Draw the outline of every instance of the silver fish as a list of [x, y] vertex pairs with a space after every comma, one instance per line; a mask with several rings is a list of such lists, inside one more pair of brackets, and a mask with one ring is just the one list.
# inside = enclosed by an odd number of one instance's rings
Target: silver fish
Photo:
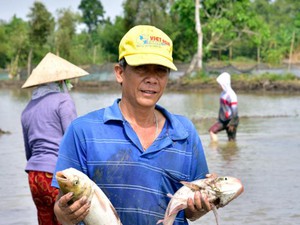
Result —
[[62, 171], [56, 172], [56, 178], [60, 187], [61, 191], [65, 194], [69, 192], [73, 192], [74, 196], [72, 200], [75, 201], [79, 199], [85, 195], [91, 202], [90, 210], [88, 214], [83, 221], [86, 225], [122, 225], [119, 217], [115, 209], [108, 198], [104, 193], [88, 176], [81, 172], [73, 168], [69, 168]]
[[194, 199], [194, 191], [200, 191], [202, 195], [207, 196], [209, 203], [210, 203], [216, 218], [216, 223], [219, 224], [218, 219], [216, 208], [223, 207], [236, 198], [243, 192], [244, 188], [240, 180], [236, 178], [232, 177], [222, 177], [212, 176], [207, 178], [203, 179], [196, 180], [191, 182], [181, 182], [184, 186], [177, 190], [174, 195], [168, 194], [171, 199], [166, 210], [165, 215], [163, 220], [159, 220], [156, 224], [162, 223], [165, 225], [171, 225], [173, 224], [177, 214], [179, 211], [187, 208], [187, 202], [188, 198]]

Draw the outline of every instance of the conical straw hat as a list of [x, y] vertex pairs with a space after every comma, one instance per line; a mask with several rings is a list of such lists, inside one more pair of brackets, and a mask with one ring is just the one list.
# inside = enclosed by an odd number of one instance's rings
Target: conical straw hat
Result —
[[83, 76], [88, 75], [88, 72], [71, 63], [66, 60], [55, 55], [49, 52], [42, 60], [32, 72], [31, 74], [23, 85], [22, 88], [26, 88], [38, 85], [57, 81], [75, 78]]

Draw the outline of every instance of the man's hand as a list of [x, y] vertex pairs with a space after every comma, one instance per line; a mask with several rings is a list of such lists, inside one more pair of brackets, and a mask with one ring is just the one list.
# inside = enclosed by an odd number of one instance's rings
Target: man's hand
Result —
[[187, 218], [191, 221], [194, 221], [198, 219], [205, 214], [211, 210], [211, 206], [206, 196], [201, 194], [201, 192], [200, 191], [196, 191], [194, 195], [194, 202], [192, 198], [189, 198], [187, 202], [187, 207], [185, 210], [185, 214]]
[[55, 214], [59, 222], [60, 222], [64, 225], [73, 225], [78, 223], [84, 219], [87, 215], [89, 211], [90, 205], [90, 203], [85, 196], [78, 200], [73, 203], [73, 204], [69, 205], [68, 203], [72, 198], [74, 193], [70, 192], [58, 198], [58, 199], [55, 204], [54, 209]]
[[[194, 202], [192, 198], [189, 198], [187, 202], [187, 209], [186, 207], [185, 211], [186, 219], [187, 217], [190, 221], [194, 221], [198, 219], [202, 216], [204, 215], [212, 209], [212, 207], [208, 200], [207, 196], [202, 194], [201, 193], [200, 191], [196, 191], [194, 195]], [[217, 178], [219, 176], [215, 173], [211, 173], [213, 174], [208, 174], [207, 173], [206, 178], [210, 179], [206, 181], [210, 182]]]

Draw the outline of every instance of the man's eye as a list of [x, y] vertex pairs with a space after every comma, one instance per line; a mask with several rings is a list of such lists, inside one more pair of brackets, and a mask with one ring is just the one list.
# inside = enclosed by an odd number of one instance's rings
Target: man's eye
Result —
[[168, 71], [168, 69], [164, 67], [158, 67], [157, 70], [157, 72], [162, 73], [167, 73]]
[[136, 69], [135, 70], [139, 73], [144, 73], [146, 70], [144, 66], [138, 66], [134, 68]]
[[169, 72], [168, 68], [164, 67], [157, 67], [156, 69], [156, 73], [160, 75], [160, 76], [164, 76], [164, 75], [168, 74], [168, 70]]

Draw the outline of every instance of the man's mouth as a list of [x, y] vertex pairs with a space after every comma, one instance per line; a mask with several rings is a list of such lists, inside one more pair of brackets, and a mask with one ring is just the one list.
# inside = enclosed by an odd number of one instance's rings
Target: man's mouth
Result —
[[141, 92], [148, 94], [156, 94], [157, 92], [156, 91], [148, 90], [141, 90]]

